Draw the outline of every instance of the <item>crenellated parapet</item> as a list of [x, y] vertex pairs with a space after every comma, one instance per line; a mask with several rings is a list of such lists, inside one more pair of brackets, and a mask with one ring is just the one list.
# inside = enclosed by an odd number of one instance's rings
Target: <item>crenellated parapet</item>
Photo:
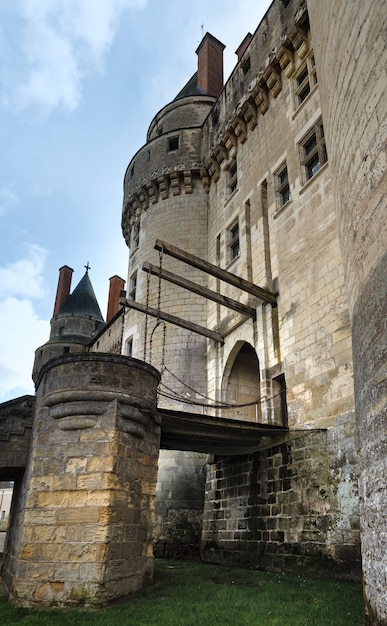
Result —
[[194, 193], [195, 184], [199, 184], [199, 189], [208, 193], [209, 185], [208, 171], [203, 167], [202, 148], [202, 133], [203, 123], [214, 104], [216, 98], [204, 95], [196, 95], [178, 99], [163, 108], [151, 122], [147, 135], [147, 143], [138, 151], [129, 164], [124, 178], [124, 195], [122, 221], [122, 229], [126, 243], [130, 245], [132, 231], [137, 227], [141, 213], [160, 202], [183, 195], [189, 195]]
[[[192, 194], [196, 181], [200, 184], [200, 190], [209, 193], [211, 182], [217, 183], [221, 172], [231, 168], [240, 144], [244, 144], [259, 123], [260, 116], [264, 116], [283, 89], [284, 81], [292, 79], [297, 68], [310, 51], [309, 21], [306, 6], [302, 0], [276, 5], [275, 10], [281, 12], [280, 20], [282, 32], [262, 22], [246, 48], [231, 76], [217, 100], [211, 96], [197, 95], [177, 99], [162, 109], [151, 122], [147, 135], [147, 142], [132, 159], [125, 174], [122, 228], [126, 243], [130, 245], [132, 229], [137, 225], [140, 213], [156, 203], [186, 194]], [[279, 15], [274, 15], [277, 25]]]

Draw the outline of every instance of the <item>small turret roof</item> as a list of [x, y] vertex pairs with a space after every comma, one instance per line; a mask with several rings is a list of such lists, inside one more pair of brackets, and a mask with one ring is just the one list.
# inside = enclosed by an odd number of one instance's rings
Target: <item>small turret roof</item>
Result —
[[177, 95], [174, 99], [174, 101], [185, 97], [197, 95], [205, 95], [205, 93], [197, 84], [197, 79], [198, 73], [196, 72], [189, 80], [186, 84]]
[[86, 270], [85, 274], [72, 293], [67, 298], [58, 313], [58, 315], [67, 314], [87, 315], [94, 318], [99, 321], [104, 321], [88, 273]]

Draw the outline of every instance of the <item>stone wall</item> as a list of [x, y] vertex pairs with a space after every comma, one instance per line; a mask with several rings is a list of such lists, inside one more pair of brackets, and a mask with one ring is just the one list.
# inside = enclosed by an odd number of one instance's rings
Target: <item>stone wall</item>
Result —
[[9, 596], [15, 604], [26, 606], [100, 605], [141, 588], [153, 575], [153, 506], [155, 494], [160, 432], [160, 425], [155, 415], [158, 372], [148, 365], [123, 356], [78, 354], [59, 357], [43, 367], [37, 385], [37, 406], [29, 462], [18, 500], [18, 509], [13, 521], [12, 551], [5, 553], [3, 577]]
[[354, 579], [360, 579], [359, 532], [356, 483], [353, 476], [356, 471], [356, 456], [353, 436], [344, 440], [341, 435], [348, 429], [348, 420], [344, 420], [337, 435], [343, 443], [340, 454], [330, 430], [293, 433], [286, 442], [250, 455], [220, 459], [210, 466], [207, 480], [201, 554], [205, 561], [242, 564], [267, 570], [315, 574]]
[[387, 404], [386, 368], [387, 338], [386, 317], [387, 235], [386, 202], [387, 193], [386, 162], [387, 128], [386, 70], [387, 62], [385, 3], [381, 0], [370, 2], [323, 2], [307, 0], [314, 41], [317, 67], [321, 88], [321, 102], [332, 174], [337, 219], [340, 236], [340, 251], [345, 269], [346, 287], [352, 327], [356, 416], [359, 441], [359, 480], [365, 608], [365, 622], [371, 625], [387, 624], [386, 590], [387, 586], [386, 518], [387, 490], [386, 408]]
[[207, 466], [207, 455], [163, 450], [160, 455], [159, 462], [159, 475], [156, 493], [156, 523], [157, 533], [154, 545], [154, 553], [156, 557], [173, 558], [198, 558], [201, 537], [203, 517], [204, 491]]
[[33, 424], [33, 419], [35, 408], [35, 396], [23, 396], [0, 404], [0, 480], [14, 480], [24, 473], [29, 454], [31, 433]]

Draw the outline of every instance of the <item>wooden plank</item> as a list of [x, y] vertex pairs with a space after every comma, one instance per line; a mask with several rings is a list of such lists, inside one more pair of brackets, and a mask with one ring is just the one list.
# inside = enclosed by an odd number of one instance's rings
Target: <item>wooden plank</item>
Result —
[[255, 319], [256, 315], [256, 312], [254, 308], [227, 297], [206, 288], [166, 270], [162, 269], [147, 262], [142, 265], [143, 270], [151, 274], [159, 277], [184, 288], [190, 291], [240, 313]]
[[211, 339], [224, 345], [224, 339], [222, 335], [196, 324], [171, 315], [153, 308], [144, 305], [133, 300], [123, 299], [119, 302], [127, 307], [160, 319], [162, 320], [181, 327]]
[[265, 302], [270, 303], [274, 308], [277, 304], [275, 295], [268, 291], [232, 273], [218, 267], [166, 242], [157, 239], [154, 248], [157, 250], [162, 251], [166, 254], [184, 262], [238, 288], [257, 297]]

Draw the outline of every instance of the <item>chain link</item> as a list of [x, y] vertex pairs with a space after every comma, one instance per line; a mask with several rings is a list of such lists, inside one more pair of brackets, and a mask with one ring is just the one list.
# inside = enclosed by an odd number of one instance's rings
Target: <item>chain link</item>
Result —
[[147, 280], [146, 301], [146, 308], [145, 317], [144, 338], [144, 357], [143, 359], [145, 363], [146, 361], [146, 351], [147, 345], [148, 323], [148, 310], [149, 306], [150, 284], [150, 273], [147, 273]]

